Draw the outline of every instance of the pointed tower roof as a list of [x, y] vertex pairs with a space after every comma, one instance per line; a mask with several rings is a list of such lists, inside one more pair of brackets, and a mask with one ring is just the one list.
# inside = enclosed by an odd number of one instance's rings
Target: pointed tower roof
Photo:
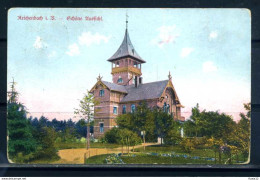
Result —
[[143, 60], [138, 54], [134, 48], [130, 40], [130, 39], [127, 28], [126, 27], [125, 35], [123, 41], [120, 46], [118, 50], [116, 52], [112, 57], [108, 59], [108, 61], [113, 62], [115, 60], [119, 59], [123, 57], [131, 57], [135, 59], [141, 63], [145, 63], [146, 61]]

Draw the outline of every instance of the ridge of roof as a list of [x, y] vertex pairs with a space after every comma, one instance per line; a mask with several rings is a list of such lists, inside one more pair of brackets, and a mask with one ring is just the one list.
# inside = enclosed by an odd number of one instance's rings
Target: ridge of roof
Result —
[[108, 61], [112, 62], [113, 61], [120, 58], [124, 57], [128, 57], [128, 56], [133, 58], [142, 63], [143, 63], [147, 62], [143, 60], [138, 54], [131, 42], [128, 31], [126, 28], [124, 38], [120, 46], [116, 52], [115, 52], [113, 56], [108, 59]]

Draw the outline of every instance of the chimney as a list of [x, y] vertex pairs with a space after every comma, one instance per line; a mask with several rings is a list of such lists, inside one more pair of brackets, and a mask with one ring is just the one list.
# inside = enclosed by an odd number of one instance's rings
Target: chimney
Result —
[[139, 77], [139, 84], [142, 84], [142, 77]]
[[138, 78], [139, 77], [135, 76], [135, 86], [137, 89], [138, 85]]

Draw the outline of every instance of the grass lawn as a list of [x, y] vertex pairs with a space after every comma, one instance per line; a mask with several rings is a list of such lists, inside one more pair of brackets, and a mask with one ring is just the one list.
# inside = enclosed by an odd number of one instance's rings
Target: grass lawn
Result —
[[[63, 149], [73, 149], [86, 148], [86, 143], [78, 142], [61, 142], [59, 143], [55, 143], [55, 145], [58, 150]], [[90, 146], [92, 148], [116, 148], [121, 146], [117, 144], [113, 144], [97, 143], [91, 143]]]
[[[146, 147], [145, 151], [144, 150], [143, 148], [139, 148], [134, 151], [138, 152], [147, 152], [164, 153], [169, 153], [174, 152], [177, 154], [185, 154], [190, 156], [193, 157], [197, 156], [198, 157], [204, 157], [215, 158], [215, 152], [211, 149], [205, 149], [207, 148], [201, 149], [196, 149], [191, 152], [192, 153], [187, 153], [183, 152], [183, 150], [178, 146], [166, 146], [154, 145], [156, 146], [152, 146]], [[227, 161], [228, 157], [227, 155], [223, 154], [222, 155], [222, 161], [223, 163]], [[244, 161], [244, 159], [242, 155], [241, 154], [238, 156], [238, 160], [240, 161]], [[234, 154], [232, 157], [232, 163], [237, 163], [236, 161], [236, 157]], [[216, 156], [217, 162], [218, 160], [218, 154], [217, 152]]]
[[102, 154], [104, 155], [100, 155], [89, 157], [91, 158], [86, 159], [85, 164], [105, 164], [105, 161], [106, 157], [107, 157], [111, 154]]
[[[120, 157], [126, 164], [213, 164], [215, 163], [211, 161], [201, 160], [202, 159], [199, 160], [187, 158], [186, 159], [182, 157], [171, 157], [155, 156], [144, 154], [138, 154], [134, 157], [126, 155]], [[103, 155], [93, 156], [87, 159], [86, 159], [85, 163], [88, 164], [105, 164], [105, 159], [111, 154], [107, 154]]]
[[128, 156], [122, 156], [121, 159], [127, 164], [214, 164], [214, 161], [210, 161], [199, 159], [194, 159], [179, 157], [171, 157], [155, 156], [143, 154], [141, 154], [134, 157]]

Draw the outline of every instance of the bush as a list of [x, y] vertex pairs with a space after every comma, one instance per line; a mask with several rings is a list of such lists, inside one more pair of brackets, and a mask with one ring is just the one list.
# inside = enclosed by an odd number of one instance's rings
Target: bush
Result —
[[198, 148], [205, 147], [208, 141], [209, 140], [205, 137], [196, 137], [194, 138], [193, 139], [193, 140], [195, 148]]
[[104, 138], [104, 140], [105, 142], [113, 144], [118, 143], [119, 138], [120, 139], [119, 135], [119, 131], [118, 128], [115, 127], [105, 133]]
[[180, 144], [181, 149], [185, 152], [187, 153], [191, 153], [195, 148], [195, 144], [193, 140], [194, 139], [187, 138], [183, 138]]

